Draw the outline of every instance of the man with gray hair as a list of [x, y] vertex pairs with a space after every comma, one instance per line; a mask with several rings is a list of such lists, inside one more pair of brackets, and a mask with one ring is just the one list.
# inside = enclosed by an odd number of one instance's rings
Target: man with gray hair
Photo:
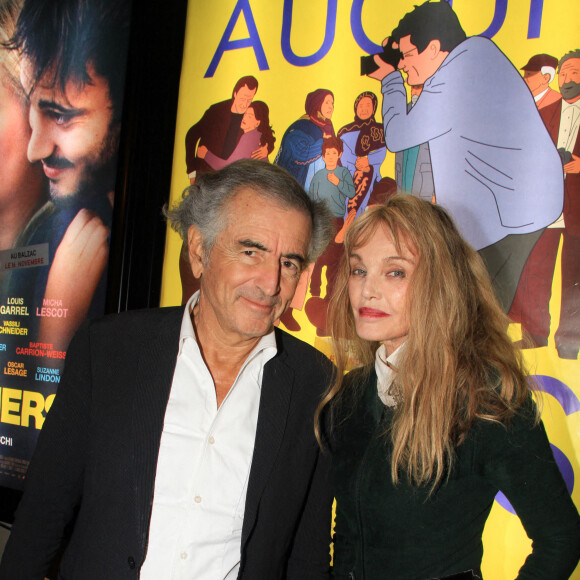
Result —
[[314, 436], [313, 414], [331, 373], [331, 364], [313, 348], [274, 327], [290, 302], [303, 269], [323, 252], [332, 232], [328, 208], [311, 201], [296, 181], [282, 169], [259, 161], [246, 160], [232, 164], [218, 173], [200, 175], [181, 203], [167, 215], [187, 243], [193, 274], [201, 278], [201, 289], [182, 307], [119, 314], [85, 324], [72, 342], [59, 391], [41, 433], [27, 479], [26, 488], [0, 570], [0, 579], [42, 578], [58, 548], [64, 529], [79, 507], [73, 531], [59, 570], [62, 577], [87, 580], [107, 578], [158, 579], [328, 579], [331, 494], [328, 457], [320, 452]]

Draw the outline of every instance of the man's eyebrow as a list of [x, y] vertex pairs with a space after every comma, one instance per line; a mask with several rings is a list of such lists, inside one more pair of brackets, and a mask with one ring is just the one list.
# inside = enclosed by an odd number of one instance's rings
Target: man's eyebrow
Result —
[[271, 251], [260, 242], [254, 240], [248, 239], [238, 240], [238, 244], [244, 247], [249, 248], [254, 248], [267, 252]]
[[299, 254], [291, 253], [289, 254], [284, 254], [283, 257], [288, 259], [297, 261], [302, 266], [305, 262], [305, 257]]
[[50, 109], [60, 113], [65, 114], [71, 116], [78, 116], [84, 114], [85, 110], [73, 107], [67, 107], [60, 104], [55, 101], [46, 99], [40, 99], [38, 102], [38, 109], [45, 110]]
[[[270, 252], [270, 250], [260, 242], [254, 240], [248, 239], [238, 240], [238, 244], [245, 248], [256, 249], [266, 252]], [[305, 263], [305, 257], [300, 254], [293, 253], [283, 254], [283, 257], [289, 259], [298, 261], [301, 265]]]

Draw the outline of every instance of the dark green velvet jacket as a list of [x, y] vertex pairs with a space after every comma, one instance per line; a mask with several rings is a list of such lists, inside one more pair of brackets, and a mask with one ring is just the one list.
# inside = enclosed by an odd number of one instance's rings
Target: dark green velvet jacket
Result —
[[533, 551], [521, 569], [517, 579], [568, 579], [580, 557], [580, 519], [555, 461], [542, 423], [534, 426], [533, 403], [526, 405], [508, 426], [481, 420], [474, 424], [465, 442], [457, 447], [454, 467], [449, 477], [428, 498], [428, 488], [410, 486], [403, 474], [397, 486], [393, 485], [390, 472], [391, 442], [384, 434], [392, 419], [392, 409], [386, 408], [378, 398], [376, 386], [377, 377], [373, 369], [367, 379], [358, 369], [346, 379], [358, 386], [343, 398], [334, 432], [333, 449], [334, 490], [337, 502], [336, 531], [334, 539], [334, 578], [364, 580], [422, 580], [447, 576], [471, 569], [479, 570], [483, 553], [482, 533], [496, 494], [501, 489], [515, 509], [533, 543]]

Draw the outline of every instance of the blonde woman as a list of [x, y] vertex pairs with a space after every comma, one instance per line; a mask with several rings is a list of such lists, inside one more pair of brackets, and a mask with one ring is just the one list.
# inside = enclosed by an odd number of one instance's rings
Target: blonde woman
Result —
[[[506, 334], [508, 322], [494, 296], [489, 277], [479, 256], [462, 238], [443, 208], [409, 195], [397, 195], [384, 206], [373, 207], [355, 221], [345, 235], [345, 252], [330, 313], [337, 368], [336, 376], [318, 410], [330, 411], [337, 510], [333, 578], [386, 579], [481, 578], [482, 532], [496, 494], [500, 489], [512, 503], [533, 543], [533, 551], [522, 566], [518, 578], [568, 579], [580, 558], [580, 519], [556, 464], [530, 392], [519, 354]], [[348, 361], [358, 361], [362, 367], [344, 376]]]
[[0, 250], [11, 248], [35, 211], [41, 206], [47, 195], [41, 163], [31, 164], [27, 158], [27, 150], [31, 132], [29, 124], [29, 110], [26, 96], [20, 84], [20, 75], [19, 58], [17, 51], [7, 49], [4, 44], [8, 42], [14, 32], [21, 5], [21, 0], [0, 0], [0, 186]]

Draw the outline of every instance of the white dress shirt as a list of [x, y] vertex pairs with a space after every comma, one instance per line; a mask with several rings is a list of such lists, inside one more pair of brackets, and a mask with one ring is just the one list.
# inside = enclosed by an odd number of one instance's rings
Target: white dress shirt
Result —
[[397, 366], [397, 362], [403, 351], [405, 342], [397, 348], [389, 357], [387, 355], [384, 343], [376, 350], [375, 361], [375, 369], [377, 376], [377, 389], [379, 397], [385, 406], [392, 407], [396, 406], [397, 402], [391, 393], [391, 386], [398, 371]]
[[214, 382], [201, 354], [190, 317], [199, 296], [197, 292], [187, 303], [182, 323], [179, 350], [161, 437], [146, 558], [140, 573], [140, 580], [231, 580], [237, 577], [240, 561], [242, 528], [248, 480], [256, 433], [263, 367], [277, 352], [274, 331], [262, 338], [246, 360], [229, 392], [218, 409]]
[[548, 91], [550, 87], [549, 87], [540, 93], [534, 96], [534, 100], [536, 103], [544, 97]]
[[557, 146], [558, 149], [563, 148], [572, 153], [577, 138], [580, 124], [580, 100], [573, 103], [569, 103], [562, 98], [562, 107]]

